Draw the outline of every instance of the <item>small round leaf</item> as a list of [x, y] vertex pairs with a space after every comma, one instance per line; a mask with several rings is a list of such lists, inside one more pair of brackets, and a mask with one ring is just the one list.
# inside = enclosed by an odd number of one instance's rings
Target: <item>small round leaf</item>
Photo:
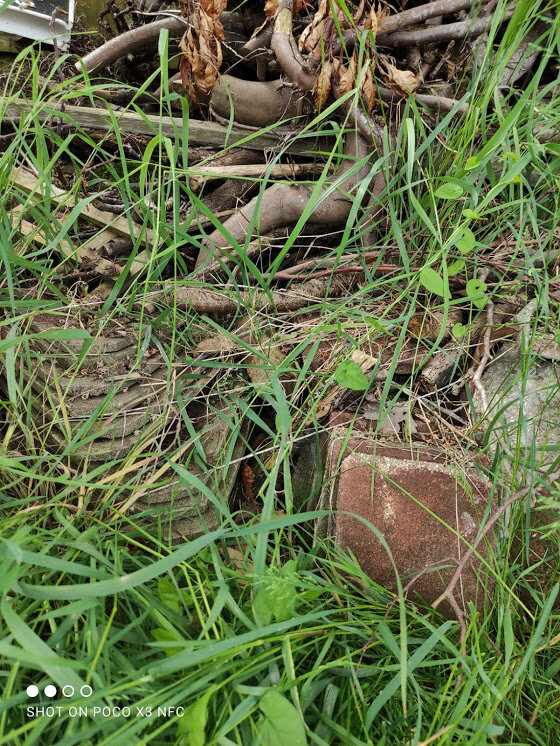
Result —
[[451, 332], [452, 336], [456, 339], [459, 340], [463, 338], [468, 330], [468, 327], [458, 322], [452, 327]]

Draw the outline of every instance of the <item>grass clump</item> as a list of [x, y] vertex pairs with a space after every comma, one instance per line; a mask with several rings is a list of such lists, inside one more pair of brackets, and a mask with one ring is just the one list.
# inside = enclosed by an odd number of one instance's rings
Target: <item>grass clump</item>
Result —
[[[456, 419], [433, 414], [458, 406], [450, 389], [430, 397], [396, 371], [411, 319], [469, 307], [460, 332], [466, 339], [488, 305], [521, 297], [537, 301], [530, 334], [558, 340], [558, 295], [555, 256], [558, 247], [559, 153], [555, 139], [538, 133], [558, 130], [558, 19], [551, 22], [537, 70], [523, 90], [497, 91], [495, 86], [515, 44], [532, 21], [532, 3], [519, 3], [505, 35], [464, 80], [470, 111], [462, 120], [450, 112], [432, 123], [412, 97], [404, 104], [392, 151], [367, 165], [387, 173], [382, 199], [388, 228], [377, 239], [374, 264], [360, 256], [368, 226], [365, 181], [352, 187], [355, 206], [342, 230], [331, 238], [315, 268], [335, 271], [345, 254], [356, 255], [364, 281], [344, 294], [284, 315], [256, 304], [292, 256], [304, 262], [309, 245], [303, 220], [281, 237], [279, 252], [266, 264], [240, 244], [239, 271], [228, 270], [228, 288], [239, 310], [225, 318], [177, 302], [181, 289], [215, 289], [211, 282], [189, 278], [194, 258], [211, 232], [222, 225], [190, 183], [188, 111], [173, 138], [156, 131], [144, 139], [125, 136], [108, 106], [115, 127], [102, 133], [75, 124], [63, 108], [77, 101], [104, 106], [99, 94], [108, 85], [78, 75], [59, 83], [56, 71], [68, 64], [64, 55], [46, 72], [33, 47], [16, 57], [0, 105], [0, 114], [12, 126], [0, 156], [0, 253], [0, 348], [2, 379], [0, 426], [1, 571], [0, 670], [0, 744], [351, 744], [554, 744], [559, 727], [558, 500], [554, 463], [543, 478], [538, 452], [521, 448], [522, 420], [507, 449], [495, 448], [487, 472], [498, 494], [530, 485], [535, 496], [546, 485], [549, 494], [533, 510], [549, 528], [544, 552], [531, 549], [530, 504], [515, 505], [499, 536], [491, 565], [497, 592], [485, 613], [472, 608], [463, 640], [458, 622], [377, 586], [334, 541], [313, 535], [317, 482], [302, 495], [294, 474], [294, 446], [325, 433], [318, 410], [351, 350], [393, 345], [385, 375], [374, 382], [383, 409], [406, 397], [418, 416], [427, 411], [436, 436], [466, 458], [476, 449], [468, 405]], [[67, 374], [76, 382], [87, 373], [87, 350], [116, 328], [134, 337], [134, 362], [91, 417], [75, 426], [62, 390], [53, 381], [40, 393], [27, 378], [41, 357], [37, 343], [78, 348]], [[138, 380], [156, 358], [164, 368], [165, 412], [140, 428], [133, 446], [99, 461], [90, 457], [96, 429], [118, 394]], [[174, 481], [207, 497], [212, 510], [199, 517], [207, 529], [191, 541], [173, 544], [169, 517], [138, 502], [146, 483], [164, 487]], [[133, 236], [124, 253], [99, 255], [99, 249], [117, 238], [83, 220], [85, 207], [110, 194]], [[232, 463], [249, 461], [259, 477], [252, 497], [238, 487], [230, 505], [219, 499], [219, 486]], [[219, 472], [207, 477], [203, 444], [211, 426], [208, 411], [224, 423], [229, 435], [219, 446]], [[37, 416], [38, 401], [49, 402], [67, 436], [63, 448], [52, 448], [53, 424]], [[310, 123], [300, 139], [337, 130], [334, 104]], [[332, 183], [328, 165], [342, 159], [339, 136], [331, 153], [318, 153], [321, 187]], [[93, 693], [51, 702], [42, 692], [47, 683]], [[32, 321], [46, 311], [61, 319], [60, 329], [40, 335]], [[114, 267], [84, 275], [87, 248]], [[35, 193], [24, 190], [14, 175], [23, 166], [35, 175]], [[29, 707], [60, 707], [54, 716], [29, 714]], [[170, 114], [172, 94], [157, 101], [160, 115]], [[56, 112], [61, 124], [46, 127], [44, 113]], [[167, 57], [152, 79], [167, 80]], [[255, 188], [261, 195], [272, 180], [266, 173]], [[19, 117], [13, 109], [23, 96], [28, 106]], [[35, 683], [41, 696], [31, 700], [25, 690]], [[426, 347], [435, 354], [441, 340], [436, 337]], [[21, 230], [21, 215], [36, 229]], [[142, 111], [133, 96], [129, 111]]]

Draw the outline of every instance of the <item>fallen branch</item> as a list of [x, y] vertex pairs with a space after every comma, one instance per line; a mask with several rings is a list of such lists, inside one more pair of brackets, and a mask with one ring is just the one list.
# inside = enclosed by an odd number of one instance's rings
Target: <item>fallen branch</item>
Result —
[[[128, 238], [144, 236], [149, 243], [153, 245], [154, 233], [150, 228], [137, 225], [123, 217], [115, 217], [114, 214], [97, 209], [90, 204], [86, 204], [81, 211], [81, 217], [101, 226], [109, 228], [112, 234], [111, 239], [115, 235], [123, 236]], [[12, 172], [11, 183], [30, 195], [45, 199], [40, 193], [40, 181], [35, 175], [23, 170]], [[50, 184], [50, 197], [53, 202], [64, 207], [71, 208], [75, 206], [75, 200], [74, 196], [55, 186]]]
[[[434, 27], [410, 31], [401, 31], [390, 34], [380, 34], [376, 41], [379, 46], [386, 47], [413, 46], [424, 46], [430, 44], [453, 40], [464, 40], [482, 35], [488, 28], [492, 20], [492, 16], [483, 16], [483, 17]], [[512, 15], [513, 11], [509, 11], [504, 15], [503, 20], [507, 20]]]
[[[470, 8], [475, 0], [435, 0], [387, 17], [382, 22], [376, 37], [376, 41], [390, 34], [439, 16], [449, 15]], [[347, 29], [342, 36], [343, 44], [338, 41], [333, 44], [333, 54], [338, 54], [344, 45], [351, 50], [357, 42], [357, 37], [355, 29]], [[310, 55], [314, 62], [319, 63], [320, 57], [316, 56], [320, 53], [321, 49], [318, 44], [315, 54]], [[366, 31], [361, 27], [357, 30], [360, 35]]]
[[311, 105], [305, 106], [306, 101], [300, 92], [282, 80], [263, 82], [245, 80], [228, 75], [222, 75], [219, 79], [211, 94], [211, 107], [220, 116], [227, 120], [233, 120], [238, 123], [251, 125], [257, 127], [265, 127], [283, 120], [299, 116], [305, 113], [311, 113], [312, 109]]
[[[467, 103], [462, 103], [458, 100], [440, 96], [428, 94], [414, 93], [413, 96], [416, 101], [432, 108], [447, 112], [455, 110], [456, 115], [461, 115], [467, 113], [469, 106]], [[381, 87], [378, 89], [380, 98], [385, 102], [391, 104], [402, 100], [406, 100], [406, 97], [400, 95], [392, 90]]]
[[[10, 118], [18, 119], [23, 115], [32, 113], [39, 123], [53, 127], [61, 123], [76, 127], [80, 127], [112, 132], [115, 128], [115, 122], [121, 132], [152, 137], [160, 134], [173, 139], [181, 138], [184, 124], [182, 118], [147, 114], [140, 115], [131, 111], [106, 110], [92, 107], [65, 105], [63, 111], [59, 110], [56, 102], [46, 104], [37, 111], [34, 103], [22, 100], [5, 104], [3, 121], [9, 122]], [[296, 140], [287, 145], [283, 145], [284, 133], [270, 131], [264, 134], [250, 134], [245, 130], [232, 126], [226, 126], [213, 122], [189, 119], [188, 126], [189, 146], [198, 145], [222, 148], [243, 141], [243, 147], [253, 150], [278, 150], [281, 146], [284, 152], [312, 156], [317, 143], [310, 139]]]
[[[532, 68], [542, 51], [539, 47], [535, 46], [537, 40], [545, 34], [549, 29], [549, 23], [540, 20], [527, 34], [518, 47], [514, 50], [512, 55], [501, 75], [497, 85], [498, 89], [512, 85]], [[528, 51], [531, 46], [535, 47]]]
[[318, 74], [309, 68], [299, 52], [292, 33], [293, 15], [293, 0], [279, 0], [278, 8], [271, 40], [271, 47], [286, 76], [304, 92], [311, 91], [315, 85]]
[[[271, 293], [264, 291], [245, 291], [229, 296], [216, 290], [194, 287], [179, 287], [174, 295], [177, 303], [183, 304], [199, 313], [225, 315], [237, 313], [245, 309], [262, 312], [274, 311], [279, 312], [292, 312], [308, 306], [322, 303], [327, 297], [339, 297], [348, 293], [352, 284], [347, 280], [337, 280], [328, 278], [323, 280], [315, 280], [295, 285], [285, 290], [276, 290]], [[171, 294], [167, 291], [164, 296], [168, 301]], [[154, 299], [152, 295], [150, 302]]]
[[466, 10], [473, 5], [474, 0], [435, 0], [387, 17], [382, 22], [377, 36], [382, 37], [393, 32], [399, 31], [409, 26], [421, 23], [429, 19], [453, 14], [462, 10]]

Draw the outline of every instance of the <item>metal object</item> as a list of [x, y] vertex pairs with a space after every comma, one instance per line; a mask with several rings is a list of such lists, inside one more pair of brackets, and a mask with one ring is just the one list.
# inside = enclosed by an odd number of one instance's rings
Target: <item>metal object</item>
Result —
[[55, 37], [59, 48], [63, 50], [67, 48], [70, 40], [70, 33], [74, 20], [75, 0], [12, 0], [6, 8], [2, 7], [6, 4], [4, 0], [0, 0], [0, 31], [12, 35], [45, 42], [52, 45]]

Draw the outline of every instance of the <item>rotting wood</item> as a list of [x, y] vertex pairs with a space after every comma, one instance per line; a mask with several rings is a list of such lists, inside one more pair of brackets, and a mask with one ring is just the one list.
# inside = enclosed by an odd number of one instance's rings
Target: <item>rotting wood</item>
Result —
[[[121, 236], [138, 238], [143, 235], [149, 243], [153, 244], [155, 237], [152, 229], [134, 224], [123, 217], [117, 217], [112, 213], [106, 212], [94, 207], [90, 204], [85, 204], [81, 212], [81, 217], [103, 227], [110, 228], [112, 234]], [[33, 173], [20, 169], [12, 172], [11, 183], [32, 196], [40, 195], [40, 181]], [[73, 208], [76, 203], [75, 197], [67, 192], [51, 184], [49, 188], [51, 200], [62, 207]]]
[[[138, 113], [127, 111], [123, 112], [82, 106], [64, 105], [64, 111], [60, 110], [55, 103], [51, 105], [46, 104], [39, 111], [33, 103], [19, 99], [4, 106], [5, 115], [3, 121], [16, 119], [32, 112], [34, 117], [43, 125], [55, 126], [60, 123], [85, 128], [99, 129], [105, 131], [114, 131], [116, 122], [120, 131], [129, 134], [144, 135], [152, 137], [159, 134], [170, 138], [182, 140], [184, 123], [182, 118]], [[305, 155], [313, 155], [317, 147], [322, 146], [319, 140], [292, 141], [288, 144], [284, 144], [284, 138], [293, 133], [270, 131], [264, 134], [254, 134], [234, 126], [230, 127], [213, 122], [189, 119], [188, 124], [189, 145], [203, 145], [221, 148], [239, 143], [245, 148], [258, 151], [282, 149], [286, 153]]]
[[254, 164], [223, 166], [211, 166], [189, 167], [188, 172], [189, 176], [197, 182], [203, 182], [207, 180], [216, 180], [233, 178], [242, 179], [258, 179], [267, 176], [274, 179], [285, 179], [292, 180], [298, 178], [316, 175], [318, 171], [324, 171], [324, 166], [313, 163], [305, 163], [303, 164], [291, 164], [285, 165], [279, 164], [272, 166], [265, 164]]
[[202, 314], [229, 315], [249, 309], [260, 312], [291, 312], [323, 302], [326, 297], [338, 297], [346, 295], [357, 282], [351, 278], [326, 278], [300, 283], [296, 283], [286, 290], [277, 290], [270, 293], [263, 291], [240, 291], [234, 296], [200, 286], [179, 286], [173, 291], [166, 291], [150, 294], [149, 299], [152, 302], [158, 299], [165, 299], [169, 302], [187, 306]]

